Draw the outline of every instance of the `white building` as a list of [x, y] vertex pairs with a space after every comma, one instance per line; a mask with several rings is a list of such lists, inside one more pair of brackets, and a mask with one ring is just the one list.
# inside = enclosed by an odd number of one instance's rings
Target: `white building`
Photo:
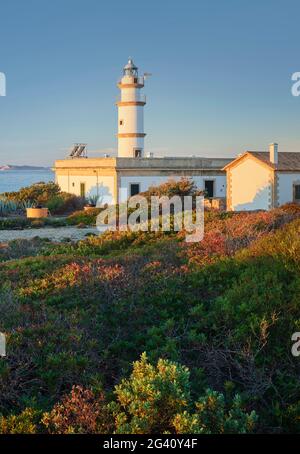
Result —
[[270, 144], [269, 152], [260, 152], [248, 151], [238, 157], [233, 161], [225, 166], [224, 169], [227, 173], [227, 209], [235, 211], [254, 210], [267, 210], [289, 202], [293, 202], [300, 203], [300, 153], [282, 152], [278, 152], [278, 144]]
[[[146, 102], [146, 98], [141, 92], [145, 82], [145, 76], [139, 76], [138, 69], [130, 58], [123, 70], [123, 76], [118, 84], [121, 94], [117, 103], [118, 109], [118, 157], [110, 157], [88, 158], [74, 155], [66, 159], [55, 161], [56, 180], [63, 191], [87, 197], [91, 195], [96, 195], [111, 201], [111, 203], [123, 201], [129, 196], [145, 191], [151, 186], [156, 186], [171, 179], [179, 179], [183, 177], [189, 177], [193, 179], [200, 190], [206, 190], [211, 198], [226, 198], [226, 173], [222, 168], [232, 160], [230, 159], [191, 157], [168, 157], [158, 158], [146, 153], [144, 149], [144, 129], [143, 112]], [[78, 147], [79, 153], [83, 148]]]
[[118, 84], [121, 93], [118, 102], [118, 152], [117, 157], [86, 158], [85, 146], [78, 145], [68, 159], [57, 160], [55, 164], [56, 180], [63, 191], [86, 197], [96, 195], [109, 203], [116, 203], [124, 201], [130, 196], [145, 191], [151, 186], [156, 186], [168, 180], [191, 177], [201, 191], [205, 189], [210, 198], [227, 199], [227, 209], [237, 211], [262, 209], [267, 210], [291, 201], [300, 202], [300, 153], [278, 153], [278, 144], [271, 144], [268, 152], [259, 152], [247, 151], [234, 160], [230, 159], [191, 157], [168, 157], [158, 158], [144, 152], [144, 141], [145, 137], [143, 115], [146, 98], [141, 92], [145, 83], [145, 75], [139, 76], [138, 69], [130, 58], [123, 70], [123, 75]]

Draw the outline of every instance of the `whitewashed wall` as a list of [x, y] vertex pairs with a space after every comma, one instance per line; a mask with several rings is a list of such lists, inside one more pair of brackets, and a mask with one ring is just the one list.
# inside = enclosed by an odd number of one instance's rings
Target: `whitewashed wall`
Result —
[[141, 149], [142, 151], [142, 155], [143, 157], [144, 143], [144, 138], [142, 137], [124, 137], [122, 138], [118, 138], [118, 157], [128, 157], [133, 158], [134, 156], [134, 150], [137, 149]]
[[300, 184], [300, 172], [298, 173], [284, 173], [278, 172], [277, 175], [277, 182], [278, 200], [278, 204], [281, 205], [293, 201], [294, 194], [293, 193], [293, 185], [296, 184]]
[[[144, 105], [122, 105], [118, 104], [118, 134], [144, 134], [144, 122], [143, 115]], [[134, 149], [141, 149], [143, 155], [144, 145], [144, 137], [118, 137], [118, 157], [134, 157]], [[134, 102], [143, 100], [141, 93], [141, 89], [137, 87], [127, 88], [122, 87], [121, 90], [121, 102]], [[122, 80], [122, 84], [133, 84], [135, 77], [131, 76], [123, 76]], [[122, 124], [119, 123], [122, 119]]]
[[[143, 106], [119, 106], [118, 111], [119, 126], [118, 133], [127, 133], [138, 132], [143, 133], [144, 129], [143, 114]], [[120, 120], [122, 120], [122, 125], [120, 125]]]
[[[64, 175], [57, 175], [57, 182], [63, 191], [71, 193], [80, 196], [80, 184], [85, 182], [86, 197], [92, 196], [98, 194], [100, 198], [104, 196], [112, 200], [114, 196], [115, 178], [114, 176], [98, 176], [98, 181], [96, 175], [91, 176], [85, 175], [80, 176]], [[109, 203], [109, 199], [105, 202]], [[98, 192], [97, 189], [97, 182], [98, 184]]]
[[[170, 180], [179, 180], [183, 177], [179, 176], [128, 176], [124, 177], [121, 177], [121, 185], [122, 191], [120, 191], [120, 202], [126, 201], [126, 189], [129, 197], [130, 194], [130, 184], [135, 183], [140, 184], [140, 191], [143, 192], [147, 190], [151, 186], [157, 186]], [[226, 197], [226, 176], [220, 175], [222, 176], [190, 176], [200, 190], [204, 190], [204, 180], [215, 180], [215, 197]]]
[[[119, 190], [120, 198], [120, 202], [125, 201], [130, 194], [130, 183], [139, 183], [141, 192], [146, 191], [151, 186], [157, 186], [172, 179], [179, 180], [183, 177], [180, 176], [128, 176], [120, 178], [120, 185]], [[80, 195], [80, 184], [85, 182], [86, 196], [97, 195], [97, 176], [87, 176], [57, 175], [57, 182], [63, 191], [75, 194], [76, 195]], [[214, 182], [215, 197], [226, 197], [226, 176], [221, 176], [190, 176], [200, 190], [204, 190], [205, 186], [205, 180], [213, 180]], [[112, 199], [114, 195], [115, 180], [115, 176], [98, 176], [98, 193], [100, 197], [105, 196]], [[109, 199], [104, 201], [109, 203]]]
[[234, 167], [231, 168], [230, 182], [228, 181], [230, 192], [230, 204], [229, 209], [236, 211], [256, 210], [261, 209], [268, 210], [270, 206], [272, 194], [272, 186], [270, 180], [270, 170], [251, 159], [249, 158], [242, 161]]

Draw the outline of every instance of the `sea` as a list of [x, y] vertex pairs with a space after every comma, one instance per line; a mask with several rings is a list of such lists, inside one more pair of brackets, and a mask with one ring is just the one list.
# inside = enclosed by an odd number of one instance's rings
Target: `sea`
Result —
[[17, 191], [23, 187], [29, 186], [33, 184], [39, 182], [48, 182], [55, 181], [54, 172], [49, 169], [33, 170], [25, 169], [27, 170], [17, 169], [12, 169], [10, 170], [4, 170], [0, 171], [0, 194], [6, 192], [12, 192]]

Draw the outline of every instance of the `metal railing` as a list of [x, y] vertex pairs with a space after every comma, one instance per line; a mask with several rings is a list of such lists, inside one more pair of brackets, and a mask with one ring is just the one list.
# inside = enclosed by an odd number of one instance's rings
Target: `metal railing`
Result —
[[[145, 80], [144, 77], [137, 77], [133, 79], [137, 79], [136, 80], [136, 82], [133, 82], [133, 80], [129, 83], [136, 83], [140, 85], [144, 85]], [[122, 83], [122, 79], [119, 79], [118, 84], [121, 84]]]

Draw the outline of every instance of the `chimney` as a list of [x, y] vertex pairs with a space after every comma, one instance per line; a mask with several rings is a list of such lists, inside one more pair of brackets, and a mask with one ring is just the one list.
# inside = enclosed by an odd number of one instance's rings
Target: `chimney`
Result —
[[278, 145], [277, 143], [273, 143], [269, 145], [269, 152], [270, 162], [274, 164], [278, 164]]

